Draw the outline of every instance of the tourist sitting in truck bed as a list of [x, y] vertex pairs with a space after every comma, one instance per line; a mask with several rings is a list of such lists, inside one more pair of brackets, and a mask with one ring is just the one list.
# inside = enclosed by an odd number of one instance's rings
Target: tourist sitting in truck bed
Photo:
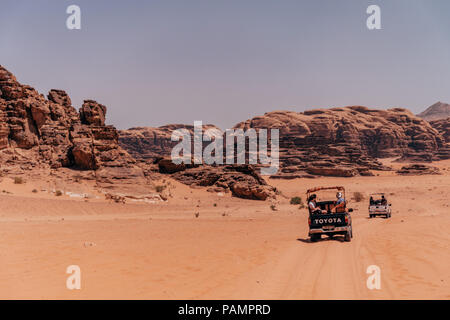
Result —
[[345, 200], [341, 192], [338, 192], [336, 195], [337, 200], [336, 200], [335, 204], [334, 209], [336, 213], [344, 212], [345, 210], [346, 201]]
[[311, 214], [321, 214], [322, 212], [322, 211], [317, 205], [316, 198], [317, 198], [316, 194], [312, 194], [308, 200], [308, 207]]

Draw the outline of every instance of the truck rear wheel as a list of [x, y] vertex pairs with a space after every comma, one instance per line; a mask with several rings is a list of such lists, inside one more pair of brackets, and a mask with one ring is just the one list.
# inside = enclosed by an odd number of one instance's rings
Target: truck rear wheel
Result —
[[351, 230], [350, 230], [345, 234], [345, 238], [343, 239], [347, 242], [350, 242], [352, 237]]
[[310, 240], [311, 238], [311, 242], [315, 242], [321, 239], [321, 235], [319, 234], [312, 234]]

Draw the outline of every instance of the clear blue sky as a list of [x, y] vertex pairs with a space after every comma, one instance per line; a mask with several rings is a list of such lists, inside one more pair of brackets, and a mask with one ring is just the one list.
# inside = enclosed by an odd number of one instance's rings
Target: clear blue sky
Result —
[[[120, 128], [135, 126], [157, 126], [169, 123], [192, 123], [197, 120], [229, 128], [238, 122], [266, 112], [279, 109], [301, 111], [309, 108], [354, 105], [364, 105], [377, 108], [406, 107], [417, 113], [437, 101], [450, 101], [450, 0], [277, 0], [147, 0], [113, 1], [93, 0], [2, 0], [0, 8], [0, 63], [14, 73], [21, 82], [32, 85], [45, 94], [52, 88], [64, 89], [69, 93], [76, 108], [80, 107], [83, 99], [92, 98], [108, 106], [108, 122]], [[78, 4], [82, 11], [82, 31], [71, 31], [66, 28], [66, 9], [69, 4]], [[382, 30], [370, 31], [366, 28], [366, 9], [369, 4], [378, 4], [382, 11]]]

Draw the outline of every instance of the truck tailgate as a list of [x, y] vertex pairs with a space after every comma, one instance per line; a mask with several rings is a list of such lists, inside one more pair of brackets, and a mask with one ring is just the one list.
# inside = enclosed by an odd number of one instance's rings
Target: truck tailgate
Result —
[[387, 212], [388, 210], [388, 206], [386, 205], [372, 205], [369, 207], [369, 211], [372, 212]]
[[310, 220], [311, 218], [311, 223], [310, 228], [326, 228], [334, 226], [335, 227], [346, 226], [347, 222], [345, 220], [345, 216], [347, 216], [343, 213], [338, 213], [334, 214], [323, 214], [311, 215]]

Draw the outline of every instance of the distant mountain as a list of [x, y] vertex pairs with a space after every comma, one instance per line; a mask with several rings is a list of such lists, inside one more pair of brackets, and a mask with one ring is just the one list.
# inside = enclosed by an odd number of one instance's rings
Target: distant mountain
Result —
[[437, 102], [418, 115], [417, 116], [426, 120], [429, 121], [444, 119], [449, 118], [450, 116], [450, 104], [443, 103], [441, 102]]

